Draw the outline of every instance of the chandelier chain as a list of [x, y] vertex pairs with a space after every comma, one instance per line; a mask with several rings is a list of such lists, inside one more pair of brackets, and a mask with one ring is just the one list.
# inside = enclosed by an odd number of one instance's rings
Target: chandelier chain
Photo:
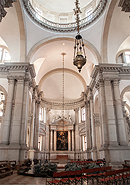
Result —
[[66, 53], [61, 53], [61, 54], [63, 57], [62, 68], [63, 68], [62, 81], [62, 105], [63, 107], [62, 107], [63, 121], [63, 130], [64, 132], [64, 76], [65, 78], [64, 71], [64, 55], [65, 57]]
[[79, 14], [82, 13], [79, 6], [79, 0], [75, 0], [77, 1], [75, 2], [76, 8], [74, 10], [74, 15], [76, 15], [76, 22], [77, 28], [76, 28], [79, 35], [80, 25], [80, 18]]

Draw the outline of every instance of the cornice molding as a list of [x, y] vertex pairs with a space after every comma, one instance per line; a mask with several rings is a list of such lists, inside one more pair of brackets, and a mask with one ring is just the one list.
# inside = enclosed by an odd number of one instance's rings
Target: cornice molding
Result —
[[[41, 105], [42, 105], [47, 108], [51, 109], [62, 110], [63, 108], [63, 103], [61, 102], [51, 100], [45, 99], [43, 96], [41, 99]], [[73, 110], [77, 108], [79, 108], [83, 106], [84, 106], [84, 97], [79, 98], [81, 99], [72, 100], [74, 101], [65, 102], [64, 105], [64, 110], [70, 110], [74, 109]]]
[[123, 64], [98, 64], [100, 65], [96, 65], [91, 75], [92, 79], [90, 83], [89, 88], [93, 89], [92, 90], [96, 87], [97, 88], [100, 83], [107, 79], [113, 81], [115, 81], [115, 79], [118, 79], [118, 81], [122, 79], [124, 80], [124, 79], [128, 80], [126, 79], [130, 78], [130, 66], [123, 66]]
[[4, 72], [5, 73], [6, 71], [8, 76], [8, 73], [14, 71], [19, 72], [23, 72], [23, 71], [27, 73], [30, 73], [32, 79], [33, 78], [36, 76], [35, 70], [33, 64], [26, 63], [22, 63], [18, 62], [20, 63], [10, 63], [0, 64], [0, 72]]

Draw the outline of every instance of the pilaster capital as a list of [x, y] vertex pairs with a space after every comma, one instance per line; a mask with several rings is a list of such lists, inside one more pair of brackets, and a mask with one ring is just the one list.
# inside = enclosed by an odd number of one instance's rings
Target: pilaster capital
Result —
[[50, 109], [47, 107], [45, 107], [46, 113], [49, 113]]
[[42, 94], [43, 96], [43, 91], [41, 91], [38, 95], [38, 101], [41, 102]]
[[115, 86], [119, 86], [120, 80], [121, 79], [117, 78], [113, 80], [113, 85]]
[[78, 113], [79, 109], [80, 108], [76, 108], [74, 109], [75, 113]]
[[37, 98], [36, 100], [36, 103], [39, 104], [40, 104], [40, 102]]
[[93, 92], [90, 88], [90, 94], [89, 98], [92, 102], [93, 100]]
[[83, 93], [84, 101], [86, 104], [87, 100], [87, 94], [85, 93]]
[[36, 99], [36, 96], [34, 88], [33, 90], [32, 99]]
[[103, 87], [104, 87], [104, 80], [101, 78], [100, 78], [97, 83], [97, 85], [100, 87], [98, 88]]
[[14, 79], [16, 79], [12, 76], [9, 76], [7, 77], [8, 81], [9, 84], [14, 84]]
[[111, 84], [111, 79], [109, 78], [104, 78], [104, 85], [106, 86], [110, 86]]
[[17, 81], [17, 83], [22, 84], [24, 81], [25, 77], [23, 76], [15, 76], [15, 78]]
[[25, 85], [28, 86], [30, 86], [30, 79], [29, 78], [25, 78], [24, 82], [25, 80]]

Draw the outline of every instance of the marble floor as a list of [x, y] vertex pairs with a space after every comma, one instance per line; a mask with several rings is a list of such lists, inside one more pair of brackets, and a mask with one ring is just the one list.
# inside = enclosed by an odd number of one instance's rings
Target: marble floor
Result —
[[[12, 174], [12, 175], [5, 177], [1, 179], [0, 180], [0, 185], [12, 185], [10, 184], [15, 185], [46, 185], [46, 178], [41, 177], [37, 177], [27, 176], [19, 175], [16, 173], [18, 172]], [[88, 185], [92, 185], [94, 183], [90, 182], [89, 181]], [[87, 185], [88, 184], [84, 182], [83, 185]], [[126, 185], [130, 185], [130, 183], [126, 183], [128, 184], [124, 184]], [[77, 184], [75, 185], [82, 185], [79, 183]], [[96, 182], [95, 185], [97, 184]], [[118, 185], [120, 185], [119, 183]]]
[[[3, 177], [5, 178], [0, 179], [0, 185], [12, 185], [10, 184], [15, 185], [46, 185], [46, 178], [40, 177], [35, 177], [27, 176], [19, 175], [16, 173], [13, 174], [9, 176]], [[87, 185], [85, 182], [83, 185]]]
[[0, 180], [0, 185], [11, 185], [9, 184], [18, 185], [46, 185], [46, 178], [39, 177], [35, 177], [27, 176], [19, 175], [16, 173], [15, 173], [11, 175], [3, 178], [1, 179]]

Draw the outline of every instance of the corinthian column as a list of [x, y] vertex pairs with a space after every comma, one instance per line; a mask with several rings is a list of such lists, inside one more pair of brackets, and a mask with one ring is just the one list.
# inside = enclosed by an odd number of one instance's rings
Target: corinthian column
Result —
[[90, 127], [90, 105], [88, 99], [87, 101], [87, 97], [85, 93], [84, 95], [84, 99], [85, 107], [85, 113], [86, 119], [85, 120], [86, 134], [87, 148], [87, 158], [91, 158], [91, 155], [90, 151], [91, 147], [91, 142]]
[[34, 136], [34, 126], [35, 112], [35, 89], [33, 90], [32, 101], [32, 112], [31, 123], [31, 127], [30, 140], [30, 149], [33, 149], [34, 147], [33, 143], [34, 139], [33, 140]]
[[35, 105], [35, 119], [34, 132], [34, 149], [37, 150], [38, 150], [38, 146], [39, 132], [39, 115], [40, 101], [38, 100], [36, 100]]
[[113, 100], [112, 94], [111, 81], [109, 79], [105, 79], [104, 83], [105, 87], [105, 91], [106, 103], [107, 121], [108, 127], [108, 134], [109, 142], [109, 146], [116, 146], [118, 145], [117, 140], [117, 131], [115, 119]]
[[20, 142], [21, 146], [25, 146], [26, 144], [27, 131], [28, 119], [28, 113], [29, 99], [29, 79], [25, 79], [24, 90], [23, 106], [22, 114], [22, 118], [21, 133], [21, 138]]
[[117, 79], [113, 81], [114, 94], [115, 102], [116, 113], [117, 123], [118, 134], [119, 140], [119, 144], [123, 146], [127, 146], [128, 145], [126, 136], [125, 125], [123, 117], [122, 105], [120, 96], [119, 85], [119, 80]]
[[104, 82], [102, 78], [102, 74], [100, 74], [101, 78], [100, 76], [99, 82], [99, 86], [98, 91], [99, 99], [100, 115], [101, 128], [102, 140], [102, 148], [104, 148], [104, 149], [108, 147], [108, 138], [107, 125], [106, 110], [105, 97]]
[[12, 77], [8, 77], [8, 92], [6, 106], [4, 120], [4, 122], [2, 126], [3, 130], [2, 137], [2, 144], [7, 144], [5, 145], [9, 144], [10, 130], [11, 125], [12, 109], [12, 103], [14, 91], [14, 78]]
[[71, 151], [71, 137], [70, 130], [68, 130], [68, 150]]
[[93, 99], [93, 95], [91, 91], [90, 94], [90, 105], [91, 117], [91, 121], [92, 135], [92, 152], [93, 158], [92, 156], [93, 160], [96, 160], [97, 159], [97, 155], [96, 140], [96, 134], [95, 130], [94, 115], [94, 110]]
[[57, 143], [56, 138], [56, 130], [54, 130], [54, 151], [56, 151], [56, 141]]
[[72, 130], [72, 151], [74, 151], [74, 130]]
[[49, 135], [49, 111], [50, 111], [47, 107], [46, 112], [46, 122], [47, 120], [46, 125], [46, 152], [49, 152], [49, 140], [50, 142]]
[[79, 121], [78, 117], [79, 119], [78, 115], [78, 111], [79, 109], [78, 108], [74, 110], [75, 112], [75, 149], [78, 153], [79, 151], [79, 135], [78, 126]]
[[19, 136], [21, 132], [21, 123], [23, 104], [23, 98], [24, 82], [24, 77], [20, 76], [21, 77], [17, 77], [16, 95], [15, 96], [15, 104], [14, 111], [13, 120], [11, 128], [11, 137], [10, 144], [12, 145], [19, 146], [20, 141], [20, 137]]
[[50, 133], [51, 133], [51, 137], [50, 148], [51, 152], [53, 149], [53, 130], [51, 130]]

